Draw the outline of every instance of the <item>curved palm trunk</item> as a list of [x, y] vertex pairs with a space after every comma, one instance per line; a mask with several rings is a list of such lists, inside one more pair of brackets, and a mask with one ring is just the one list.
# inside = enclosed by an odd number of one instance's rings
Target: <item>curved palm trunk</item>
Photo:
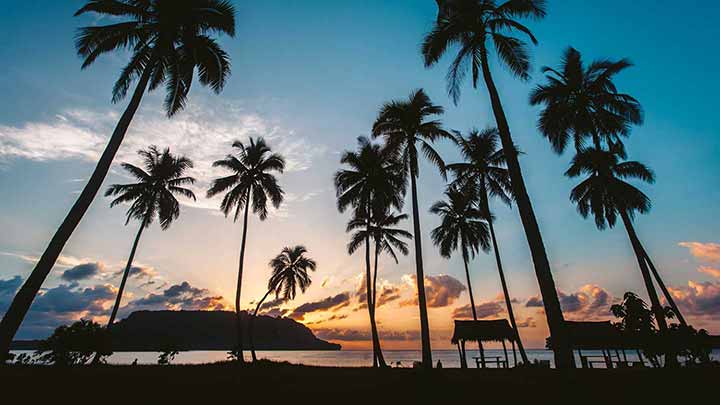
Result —
[[372, 294], [373, 292], [372, 300], [373, 310], [377, 309], [376, 308], [377, 290], [378, 263], [379, 253], [380, 250], [378, 241], [375, 243], [374, 260], [374, 270], [373, 279]]
[[[143, 221], [135, 237], [127, 263], [121, 281], [113, 308], [106, 327], [107, 331], [110, 332], [116, 318], [121, 302], [124, 290], [130, 271], [141, 235], [147, 223]], [[101, 353], [97, 352], [92, 361], [93, 365], [99, 363], [101, 357]]]
[[471, 308], [473, 317], [473, 320], [477, 321], [476, 306], [475, 307], [474, 296], [472, 290], [472, 288], [469, 271], [468, 264], [468, 260], [467, 256], [463, 251], [463, 259], [465, 270], [469, 295], [471, 304]]
[[373, 367], [387, 367], [382, 354], [378, 332], [375, 317], [373, 291], [372, 286], [370, 256], [370, 220], [368, 215], [366, 227], [366, 238], [365, 242], [366, 246], [366, 252], [365, 256], [366, 266], [366, 301], [370, 320], [373, 351]]
[[553, 343], [554, 357], [556, 368], [574, 368], [575, 364], [571, 347], [565, 332], [564, 318], [543, 241], [530, 199], [525, 186], [520, 165], [500, 98], [489, 68], [486, 49], [481, 54], [481, 63], [483, 75], [490, 98], [493, 111], [505, 154], [513, 192], [531, 253], [535, 271], [543, 301], [548, 324]]
[[124, 290], [132, 265], [138, 244], [142, 233], [146, 226], [146, 222], [143, 221], [134, 241], [121, 281], [118, 291], [115, 303], [112, 310], [110, 317], [107, 324], [107, 328], [109, 331], [112, 327], [118, 312], [121, 302]]
[[254, 340], [254, 322], [261, 306], [272, 291], [272, 289], [269, 289], [258, 303], [251, 318], [249, 320], [248, 329], [250, 350], [251, 350], [252, 361], [257, 363], [257, 359], [255, 351]]
[[640, 242], [640, 247], [647, 263], [655, 279], [660, 287], [662, 292], [682, 326], [687, 326], [686, 322], [674, 300], [671, 294], [662, 280], [658, 272], [644, 247]]
[[424, 276], [422, 254], [420, 222], [418, 208], [416, 181], [416, 175], [413, 168], [417, 164], [415, 156], [413, 154], [411, 165], [411, 194], [412, 198], [414, 239], [416, 263], [416, 281], [418, 292], [418, 303], [420, 315], [422, 358], [422, 366], [427, 369], [432, 369], [432, 358], [428, 317], [424, 284]]
[[236, 317], [236, 326], [237, 342], [238, 360], [240, 363], [244, 363], [243, 347], [243, 335], [241, 315], [241, 292], [243, 272], [246, 240], [247, 232], [251, 190], [248, 190], [245, 205], [245, 209], [243, 223], [243, 228], [239, 261], [237, 282], [235, 303]]
[[487, 194], [483, 187], [481, 198], [484, 206], [483, 209], [488, 216], [487, 220], [489, 227], [494, 253], [502, 287], [509, 318], [513, 329], [515, 332], [515, 337], [522, 360], [524, 364], [529, 364], [529, 360], [526, 353], [520, 337], [513, 309], [512, 304], [503, 269], [498, 246], [494, 230], [493, 220], [490, 212]]
[[[70, 237], [90, 206], [103, 182], [126, 133], [134, 115], [139, 107], [150, 77], [150, 69], [146, 69], [141, 76], [131, 99], [114, 130], [112, 135], [87, 184], [58, 229], [30, 275], [16, 295], [0, 323], [0, 360], [8, 353], [10, 344], [38, 292]], [[152, 58], [149, 65], [155, 62]]]
[[[661, 334], [664, 334], [668, 329], [666, 318], [656, 290], [649, 270], [646, 261], [645, 253], [635, 231], [632, 223], [626, 211], [619, 210], [622, 219], [638, 262], [643, 279], [651, 304], [651, 308], [655, 316]], [[673, 366], [677, 364], [677, 357], [667, 349], [665, 356], [665, 366]]]

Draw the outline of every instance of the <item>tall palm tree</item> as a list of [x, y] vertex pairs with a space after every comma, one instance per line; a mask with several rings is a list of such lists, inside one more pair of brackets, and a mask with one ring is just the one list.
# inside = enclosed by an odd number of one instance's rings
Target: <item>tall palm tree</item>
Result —
[[171, 117], [185, 106], [195, 70], [197, 68], [200, 84], [211, 87], [217, 94], [222, 90], [230, 73], [230, 59], [211, 36], [222, 33], [235, 36], [235, 15], [233, 6], [226, 0], [91, 0], [75, 14], [95, 13], [124, 21], [102, 26], [94, 25], [80, 29], [76, 41], [77, 53], [84, 58], [83, 68], [90, 66], [101, 54], [128, 49], [131, 53], [130, 61], [123, 70], [113, 89], [113, 102], [119, 102], [126, 96], [133, 82], [137, 80], [134, 92], [88, 182], [55, 234], [30, 275], [16, 295], [0, 324], [0, 357], [7, 353], [12, 340], [34, 299], [65, 245], [97, 194], [145, 92], [165, 84], [167, 94], [165, 100], [166, 113]]
[[[614, 76], [632, 65], [626, 58], [618, 61], [605, 60], [597, 60], [584, 67], [580, 52], [570, 46], [565, 51], [560, 68], [543, 67], [548, 83], [537, 86], [530, 95], [531, 105], [543, 105], [538, 124], [539, 129], [550, 142], [555, 152], [561, 154], [570, 140], [574, 141], [576, 151], [584, 147], [586, 139], [590, 138], [596, 150], [602, 149], [604, 145], [621, 144], [621, 136], [629, 136], [631, 125], [642, 125], [643, 119], [642, 107], [634, 97], [618, 91], [613, 81]], [[687, 324], [644, 247], [642, 251], [645, 260], [668, 302], [683, 326]]]
[[124, 270], [114, 306], [107, 324], [108, 330], [112, 327], [118, 311], [127, 279], [129, 275], [140, 238], [144, 229], [148, 228], [157, 216], [163, 230], [168, 229], [172, 222], [178, 218], [180, 213], [180, 204], [174, 195], [178, 195], [195, 200], [194, 192], [182, 186], [195, 183], [195, 179], [184, 175], [186, 170], [193, 167], [192, 161], [184, 156], [173, 156], [167, 148], [160, 152], [156, 146], [151, 146], [146, 150], [142, 150], [137, 153], [143, 158], [144, 169], [128, 163], [123, 163], [122, 167], [136, 179], [139, 183], [125, 184], [116, 184], [109, 187], [104, 196], [113, 196], [117, 197], [111, 202], [111, 207], [127, 203], [131, 203], [127, 213], [126, 226], [132, 218], [142, 222], [134, 240], [126, 266]]
[[285, 161], [281, 155], [273, 152], [262, 137], [256, 140], [250, 137], [247, 146], [240, 141], [235, 141], [232, 145], [236, 150], [236, 155], [229, 155], [225, 158], [214, 162], [213, 166], [230, 170], [234, 173], [228, 176], [215, 179], [207, 193], [207, 197], [212, 197], [221, 193], [226, 192], [222, 200], [220, 207], [226, 217], [234, 212], [234, 221], [237, 221], [241, 210], [243, 210], [243, 227], [238, 269], [238, 274], [235, 300], [238, 360], [244, 363], [243, 352], [243, 339], [240, 304], [245, 250], [250, 206], [262, 221], [268, 217], [268, 199], [275, 208], [279, 207], [283, 200], [284, 193], [272, 172], [284, 173]]
[[519, 18], [543, 18], [545, 14], [545, 2], [541, 0], [509, 0], [499, 4], [493, 0], [437, 0], [439, 11], [434, 28], [425, 38], [422, 48], [426, 68], [436, 64], [451, 46], [458, 46], [459, 50], [447, 74], [449, 95], [457, 102], [459, 98], [461, 85], [469, 64], [472, 74], [472, 85], [476, 88], [481, 73], [487, 89], [506, 159], [513, 192], [529, 246], [544, 305], [550, 331], [555, 343], [555, 364], [560, 368], [574, 367], [573, 355], [564, 330], [564, 319], [549, 262], [535, 214], [525, 185], [521, 169], [499, 93], [493, 79], [489, 60], [490, 46], [494, 46], [498, 61], [508, 67], [511, 73], [523, 80], [528, 80], [530, 64], [526, 43], [513, 35], [518, 32], [528, 37], [533, 44], [537, 42], [529, 29], [518, 21]]
[[[378, 265], [379, 256], [384, 252], [388, 254], [398, 265], [399, 261], [395, 249], [405, 256], [409, 254], [409, 250], [406, 242], [401, 239], [412, 239], [412, 234], [406, 230], [395, 228], [400, 222], [408, 218], [407, 214], [398, 214], [392, 213], [388, 208], [379, 212], [374, 212], [371, 220], [370, 235], [374, 242], [374, 267], [372, 279], [372, 290], [373, 294], [370, 300], [373, 309], [376, 309]], [[366, 225], [366, 219], [362, 217], [355, 217], [348, 224], [346, 232], [356, 231], [352, 236], [351, 241], [348, 245], [348, 251], [352, 254], [365, 242], [367, 230]]]
[[400, 157], [404, 170], [410, 176], [416, 267], [416, 281], [418, 292], [418, 300], [420, 315], [422, 351], [422, 363], [424, 368], [432, 368], [432, 358], [428, 317], [424, 284], [424, 273], [422, 256], [421, 235], [416, 182], [419, 176], [418, 159], [418, 147], [428, 160], [438, 168], [442, 176], [445, 176], [444, 162], [436, 150], [432, 147], [431, 143], [442, 138], [451, 138], [450, 134], [443, 129], [440, 121], [431, 118], [444, 113], [444, 109], [438, 105], [434, 105], [423, 90], [419, 89], [412, 92], [407, 100], [394, 100], [383, 105], [373, 126], [372, 133], [374, 137], [384, 137], [387, 148], [393, 151]]
[[449, 259], [454, 251], [460, 250], [464, 265], [471, 304], [473, 319], [477, 320], [476, 308], [472, 289], [472, 285], [468, 265], [469, 260], [475, 256], [480, 250], [489, 251], [490, 245], [490, 238], [488, 226], [485, 221], [486, 217], [475, 205], [475, 193], [471, 188], [459, 189], [451, 185], [445, 193], [446, 201], [439, 201], [432, 205], [430, 212], [439, 216], [442, 224], [432, 230], [431, 235], [434, 244], [439, 247], [441, 256]]
[[650, 199], [639, 189], [625, 181], [625, 179], [636, 179], [650, 183], [654, 183], [654, 174], [648, 167], [636, 161], [624, 161], [626, 156], [623, 145], [611, 144], [609, 150], [597, 149], [593, 147], [583, 149], [576, 154], [565, 174], [572, 178], [584, 175], [588, 176], [572, 190], [570, 198], [577, 206], [578, 212], [584, 217], [593, 214], [598, 229], [613, 228], [619, 215], [624, 224], [638, 263], [659, 329], [664, 332], [668, 329], [665, 313], [659, 299], [653, 283], [651, 273], [645, 260], [644, 250], [634, 228], [632, 220], [636, 212], [647, 213], [651, 207]]
[[494, 219], [489, 204], [489, 198], [494, 196], [510, 206], [512, 200], [511, 193], [510, 177], [505, 164], [505, 156], [499, 145], [497, 129], [491, 128], [481, 131], [471, 130], [466, 139], [459, 133], [455, 133], [455, 140], [465, 161], [461, 163], [448, 164], [447, 169], [453, 173], [455, 178], [454, 184], [464, 187], [472, 187], [477, 197], [476, 201], [481, 212], [485, 214], [485, 219], [488, 225], [504, 297], [511, 325], [516, 333], [516, 339], [523, 363], [529, 362], [520, 337], [512, 306], [512, 302], [503, 269], [498, 245], [494, 230]]
[[260, 308], [268, 296], [274, 292], [277, 300], [281, 298], [286, 301], [295, 299], [297, 288], [299, 288], [303, 294], [311, 284], [311, 280], [307, 270], [315, 271], [317, 266], [316, 262], [312, 259], [306, 256], [307, 250], [303, 245], [291, 247], [286, 247], [274, 258], [268, 263], [272, 270], [272, 274], [268, 282], [268, 290], [262, 298], [257, 304], [252, 317], [250, 318], [248, 332], [249, 332], [251, 353], [253, 361], [257, 361], [254, 345], [253, 330], [254, 322]]
[[570, 141], [574, 142], [576, 149], [583, 147], [589, 138], [596, 149], [601, 149], [604, 140], [606, 145], [610, 142], [616, 143], [620, 142], [619, 135], [628, 137], [631, 125], [643, 123], [642, 109], [638, 101], [628, 94], [619, 93], [613, 81], [614, 76], [632, 65], [626, 58], [618, 61], [604, 60], [597, 60], [584, 67], [580, 52], [570, 46], [565, 52], [561, 65], [558, 70], [544, 66], [542, 70], [546, 75], [547, 83], [539, 85], [532, 91], [529, 102], [533, 105], [544, 105], [538, 121], [538, 127], [557, 153], [562, 153]]
[[[381, 348], [375, 317], [375, 312], [371, 300], [373, 296], [370, 257], [370, 239], [372, 235], [372, 211], [389, 207], [402, 208], [406, 183], [401, 164], [397, 161], [394, 151], [372, 143], [366, 137], [359, 137], [357, 152], [347, 151], [341, 156], [341, 163], [348, 167], [336, 172], [334, 180], [338, 202], [338, 211], [343, 212], [350, 207], [354, 208], [354, 219], [350, 221], [351, 224], [361, 218], [365, 223], [365, 231], [364, 235], [366, 272], [365, 276], [367, 304], [370, 321], [373, 346], [373, 366], [386, 367]], [[357, 247], [351, 242], [348, 246], [348, 250], [351, 255]], [[348, 225], [348, 231], [355, 229]]]

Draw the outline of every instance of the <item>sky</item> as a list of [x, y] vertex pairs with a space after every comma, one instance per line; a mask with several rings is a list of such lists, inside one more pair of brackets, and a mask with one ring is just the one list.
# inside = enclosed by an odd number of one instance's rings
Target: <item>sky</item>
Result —
[[[437, 16], [434, 0], [310, 1], [277, 0], [262, 2], [236, 1], [237, 34], [219, 40], [232, 59], [232, 75], [220, 96], [198, 86], [193, 87], [186, 110], [169, 120], [162, 111], [162, 91], [146, 95], [103, 186], [131, 182], [118, 163], [139, 161], [135, 151], [153, 144], [194, 159], [197, 202], [183, 201], [180, 219], [164, 232], [156, 224], [143, 234], [119, 317], [139, 309], [230, 309], [234, 298], [242, 226], [219, 213], [219, 200], [203, 197], [211, 180], [225, 173], [210, 164], [230, 153], [232, 140], [263, 136], [289, 162], [279, 180], [286, 193], [285, 202], [263, 222], [253, 216], [249, 222], [242, 306], [248, 308], [263, 295], [269, 274], [268, 261], [285, 246], [303, 244], [318, 264], [311, 288], [293, 301], [265, 306], [265, 314], [291, 317], [311, 328], [319, 337], [342, 344], [347, 349], [370, 348], [368, 315], [360, 303], [363, 255], [347, 255], [346, 214], [338, 213], [332, 180], [342, 151], [355, 148], [357, 137], [367, 135], [382, 103], [406, 97], [413, 89], [424, 88], [434, 102], [445, 107], [444, 127], [461, 131], [495, 125], [485, 89], [465, 85], [458, 106], [448, 98], [444, 81], [449, 57], [430, 70], [424, 67], [418, 47]], [[563, 177], [571, 155], [556, 156], [536, 128], [538, 108], [528, 105], [528, 92], [543, 79], [540, 66], [557, 66], [566, 46], [580, 50], [585, 60], [628, 57], [636, 65], [617, 76], [616, 85], [642, 102], [646, 123], [634, 129], [626, 143], [630, 158], [648, 164], [658, 175], [655, 185], [637, 184], [654, 201], [651, 213], [636, 218], [636, 230], [690, 323], [720, 334], [720, 190], [720, 125], [715, 118], [720, 83], [716, 78], [720, 55], [715, 51], [720, 25], [697, 16], [719, 13], [720, 5], [706, 1], [673, 2], [662, 0], [586, 2], [551, 0], [545, 20], [526, 22], [541, 43], [532, 49], [532, 79], [521, 83], [491, 59], [492, 67], [516, 144], [524, 151], [521, 163], [567, 319], [612, 320], [609, 307], [630, 290], [647, 297], [626, 233], [622, 227], [600, 231], [577, 213], [567, 196], [576, 181]], [[111, 104], [111, 89], [129, 54], [107, 55], [83, 71], [72, 40], [77, 27], [110, 23], [97, 16], [72, 17], [83, 1], [9, 1], [0, 17], [0, 106], [0, 314], [4, 312], [82, 188], [126, 103]], [[125, 206], [110, 208], [108, 198], [98, 196], [65, 248], [16, 338], [43, 338], [58, 326], [80, 318], [106, 321], [139, 223], [125, 224]], [[442, 259], [428, 235], [440, 223], [427, 209], [443, 196], [445, 182], [431, 165], [422, 162], [418, 190], [432, 341], [434, 348], [449, 348], [453, 319], [469, 318], [469, 300], [461, 258]], [[542, 348], [548, 333], [529, 252], [517, 211], [495, 202], [496, 230], [521, 335], [527, 347]], [[381, 258], [378, 321], [384, 348], [418, 349], [419, 322], [415, 296], [413, 253], [396, 264], [386, 257]], [[488, 319], [506, 317], [494, 257], [483, 252], [469, 264], [478, 315]], [[435, 145], [446, 162], [459, 161], [459, 154], [449, 142]], [[692, 21], [692, 29], [677, 22]]]

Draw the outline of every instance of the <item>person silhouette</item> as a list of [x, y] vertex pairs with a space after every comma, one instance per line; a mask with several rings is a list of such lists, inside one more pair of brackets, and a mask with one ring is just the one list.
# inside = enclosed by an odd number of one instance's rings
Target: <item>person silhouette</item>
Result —
[[135, 366], [138, 364], [138, 360], [139, 359], [135, 358], [131, 365]]

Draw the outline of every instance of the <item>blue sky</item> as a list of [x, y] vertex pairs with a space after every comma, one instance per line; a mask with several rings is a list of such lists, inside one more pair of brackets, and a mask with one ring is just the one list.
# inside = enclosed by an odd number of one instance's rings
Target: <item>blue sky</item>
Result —
[[[160, 91], [146, 97], [116, 161], [132, 160], [135, 149], [155, 143], [195, 158], [201, 186], [216, 174], [207, 166], [228, 152], [231, 139], [262, 135], [291, 161], [291, 170], [280, 179], [290, 197], [282, 209], [265, 222], [250, 221], [246, 305], [263, 294], [268, 260], [284, 245], [304, 243], [320, 265], [312, 288], [285, 309], [357, 289], [362, 260], [344, 254], [344, 216], [336, 212], [332, 179], [341, 151], [355, 146], [355, 137], [367, 134], [381, 104], [421, 87], [447, 111], [442, 118], [447, 127], [463, 131], [494, 124], [484, 88], [465, 87], [458, 107], [445, 94], [446, 59], [433, 69], [424, 69], [418, 49], [423, 36], [431, 27], [437, 10], [434, 1], [277, 1], [237, 3], [237, 37], [220, 40], [233, 61], [233, 75], [220, 97], [200, 87], [193, 88], [188, 109], [170, 122], [162, 115]], [[535, 128], [537, 109], [527, 105], [528, 91], [541, 80], [540, 65], [556, 66], [568, 44], [581, 51], [585, 60], [628, 57], [637, 65], [617, 76], [617, 87], [639, 99], [645, 110], [645, 125], [635, 128], [627, 144], [630, 157], [654, 168], [658, 183], [641, 187], [654, 201], [652, 213], [637, 219], [638, 231], [668, 284], [674, 287], [698, 324], [718, 333], [720, 294], [719, 264], [720, 139], [715, 100], [720, 88], [716, 75], [720, 57], [715, 50], [720, 26], [697, 16], [717, 14], [720, 6], [713, 2], [625, 1], [588, 2], [549, 0], [547, 19], [528, 22], [541, 44], [533, 50], [533, 77], [527, 84], [517, 81], [495, 64], [493, 68], [515, 140], [525, 153], [521, 161], [559, 289], [568, 297], [587, 303], [607, 293], [612, 301], [630, 289], [644, 294], [634, 257], [622, 227], [601, 232], [577, 214], [567, 197], [574, 181], [562, 177], [571, 155], [556, 156]], [[39, 0], [31, 2], [12, 1], [0, 18], [0, 60], [5, 61], [0, 81], [0, 251], [0, 281], [26, 275], [75, 198], [125, 103], [111, 105], [111, 87], [128, 55], [111, 55], [82, 72], [72, 44], [76, 27], [108, 22], [93, 16], [71, 17], [84, 2]], [[240, 226], [217, 214], [217, 201], [204, 200], [184, 207], [180, 220], [164, 233], [154, 227], [143, 237], [137, 261], [148, 273], [131, 284], [127, 303], [186, 281], [208, 297], [221, 295], [232, 301]], [[107, 200], [99, 197], [65, 249], [66, 264], [57, 268], [46, 282], [47, 292], [64, 285], [73, 300], [89, 288], [117, 286], [115, 274], [125, 260], [137, 225], [124, 226], [123, 209], [109, 209]], [[520, 317], [529, 323], [521, 332], [539, 347], [546, 332], [542, 314], [524, 304], [538, 292], [517, 212], [495, 204], [498, 234], [513, 296], [517, 296]], [[430, 276], [448, 275], [465, 283], [460, 260], [441, 259], [427, 237], [438, 221], [426, 211], [441, 195], [445, 183], [428, 164], [422, 166], [419, 187], [424, 252]], [[493, 308], [499, 288], [494, 263], [487, 254], [473, 262], [473, 285], [477, 300]], [[439, 342], [445, 342], [453, 311], [469, 302], [465, 291], [442, 284], [449, 300], [431, 311], [431, 325]], [[330, 320], [321, 313], [304, 320], [324, 336], [338, 339], [343, 331], [366, 330], [366, 314], [350, 312], [344, 320]], [[417, 311], [399, 302], [378, 315], [387, 330], [405, 332], [412, 347]], [[99, 310], [66, 311], [58, 306], [46, 317], [37, 316], [39, 328], [23, 327], [21, 336], [30, 337], [46, 332], [52, 323], [81, 315], [101, 317], [107, 303], [98, 297]], [[406, 257], [399, 265], [383, 261], [381, 277], [388, 287], [409, 294], [407, 275], [414, 273], [413, 261]], [[96, 276], [71, 283], [61, 278], [62, 271], [83, 263], [99, 263]], [[459, 158], [450, 143], [440, 143], [437, 148], [448, 163]], [[115, 167], [106, 184], [129, 180]], [[577, 317], [610, 316], [577, 311]], [[392, 313], [407, 314], [397, 322]], [[192, 298], [186, 307], [201, 305]]]

